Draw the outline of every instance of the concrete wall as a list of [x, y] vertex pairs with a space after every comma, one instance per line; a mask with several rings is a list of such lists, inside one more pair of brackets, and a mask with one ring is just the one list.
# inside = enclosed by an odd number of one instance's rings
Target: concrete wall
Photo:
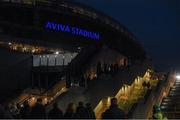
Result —
[[20, 90], [30, 85], [31, 81], [31, 74], [32, 60], [31, 55], [27, 54], [19, 53], [15, 53], [15, 52], [4, 49], [0, 49], [0, 95], [5, 95], [13, 93], [16, 93], [16, 91]]

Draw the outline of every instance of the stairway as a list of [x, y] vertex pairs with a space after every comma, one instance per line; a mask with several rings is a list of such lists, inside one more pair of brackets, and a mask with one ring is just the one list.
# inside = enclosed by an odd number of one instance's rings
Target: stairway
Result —
[[176, 79], [176, 80], [172, 88], [171, 88], [168, 96], [164, 98], [161, 104], [161, 109], [165, 116], [169, 119], [176, 119], [180, 118], [180, 80]]

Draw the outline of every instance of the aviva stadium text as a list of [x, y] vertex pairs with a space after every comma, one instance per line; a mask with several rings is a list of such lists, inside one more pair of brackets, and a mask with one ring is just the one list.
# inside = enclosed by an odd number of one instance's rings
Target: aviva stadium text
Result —
[[82, 36], [88, 38], [94, 39], [96, 40], [100, 40], [100, 34], [95, 32], [90, 31], [76, 27], [73, 27], [69, 25], [61, 24], [53, 22], [48, 21], [48, 22], [45, 23], [45, 27], [46, 29], [58, 31], [70, 33], [74, 35]]

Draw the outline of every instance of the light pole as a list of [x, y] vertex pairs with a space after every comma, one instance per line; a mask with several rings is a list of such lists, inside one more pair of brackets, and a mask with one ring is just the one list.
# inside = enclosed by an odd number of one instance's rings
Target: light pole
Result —
[[49, 66], [49, 55], [47, 55], [47, 66]]
[[41, 54], [40, 57], [39, 66], [41, 66]]
[[63, 53], [63, 55], [63, 70], [64, 68], [64, 59], [65, 57]]
[[73, 54], [71, 54], [70, 58], [71, 56], [70, 61], [71, 62], [73, 58]]
[[59, 51], [57, 51], [53, 54], [55, 54], [55, 67], [57, 63], [57, 56], [59, 53]]
[[57, 59], [56, 61], [57, 57], [56, 59], [57, 55], [55, 55], [55, 67], [56, 65]]

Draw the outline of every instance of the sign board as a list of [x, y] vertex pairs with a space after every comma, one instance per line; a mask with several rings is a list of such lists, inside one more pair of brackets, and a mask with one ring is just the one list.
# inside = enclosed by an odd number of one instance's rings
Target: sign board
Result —
[[99, 33], [95, 32], [80, 28], [80, 27], [71, 26], [71, 25], [62, 24], [54, 22], [49, 21], [47, 22], [46, 22], [44, 26], [45, 28], [45, 29], [49, 30], [53, 30], [59, 32], [63, 32], [73, 34], [71, 35], [81, 36], [95, 40], [100, 40], [101, 37]]

